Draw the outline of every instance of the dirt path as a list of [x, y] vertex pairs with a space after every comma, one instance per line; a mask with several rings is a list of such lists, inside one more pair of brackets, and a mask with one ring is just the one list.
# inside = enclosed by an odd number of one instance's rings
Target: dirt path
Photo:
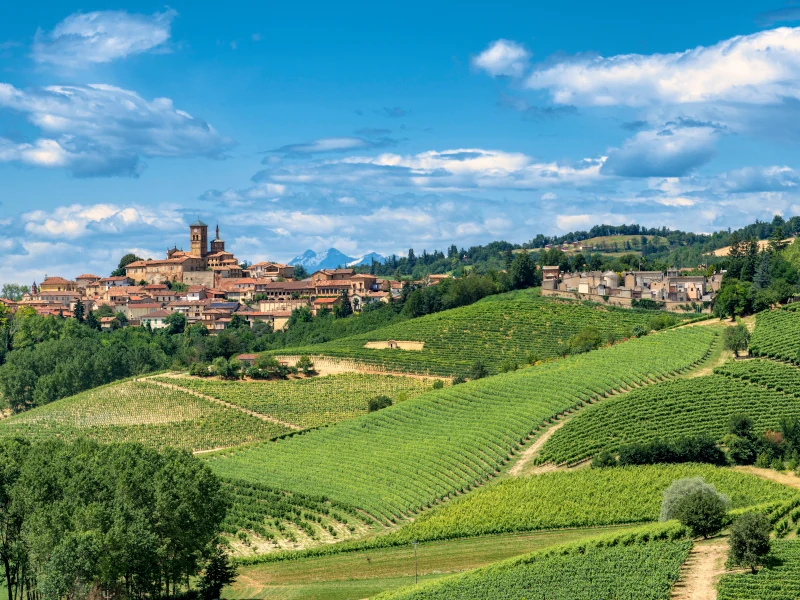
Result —
[[299, 430], [304, 429], [297, 425], [282, 421], [273, 417], [259, 413], [250, 410], [205, 394], [189, 389], [155, 380], [150, 377], [145, 377], [137, 380], [147, 382], [148, 384], [157, 385], [168, 389], [172, 389], [184, 392], [206, 400], [244, 413], [262, 420], [271, 422], [293, 430]]
[[800, 489], [800, 477], [790, 472], [781, 472], [771, 469], [765, 468], [761, 468], [749, 466], [738, 466], [734, 467], [735, 470], [747, 473], [791, 487], [796, 489]]
[[680, 577], [673, 589], [671, 596], [671, 600], [716, 600], [717, 594], [716, 585], [720, 577], [724, 572], [724, 566], [727, 556], [728, 547], [726, 538], [717, 538], [710, 540], [705, 540], [695, 543], [689, 556], [682, 566]]
[[[551, 427], [538, 437], [533, 444], [522, 452], [517, 461], [507, 473], [511, 476], [519, 476], [523, 474], [527, 466], [531, 463], [542, 447], [558, 429], [564, 426], [571, 416], [571, 414], [565, 416], [558, 421], [555, 425]], [[555, 470], [555, 465], [553, 465], [551, 470]], [[542, 465], [543, 468], [549, 465]]]

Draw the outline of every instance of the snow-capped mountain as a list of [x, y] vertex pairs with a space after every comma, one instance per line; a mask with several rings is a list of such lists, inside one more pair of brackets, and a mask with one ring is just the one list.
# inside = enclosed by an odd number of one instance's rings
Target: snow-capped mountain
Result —
[[291, 265], [302, 265], [309, 272], [321, 269], [331, 269], [341, 266], [358, 266], [364, 264], [370, 264], [373, 258], [378, 262], [382, 262], [385, 260], [383, 256], [374, 252], [369, 253], [360, 257], [352, 257], [348, 256], [334, 248], [331, 248], [325, 251], [317, 253], [309, 249], [301, 255], [293, 259], [288, 263]]

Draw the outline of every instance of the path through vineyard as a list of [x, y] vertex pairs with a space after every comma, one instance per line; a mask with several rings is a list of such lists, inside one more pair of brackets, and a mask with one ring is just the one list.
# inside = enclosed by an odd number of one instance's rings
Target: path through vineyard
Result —
[[672, 600], [715, 600], [717, 596], [716, 585], [723, 572], [728, 548], [726, 538], [716, 538], [695, 543], [689, 556], [682, 566], [679, 579], [673, 589], [671, 597]]
[[773, 469], [763, 468], [748, 465], [734, 467], [735, 470], [746, 472], [756, 476], [776, 482], [796, 489], [800, 489], [800, 477], [791, 472], [780, 472]]
[[526, 469], [536, 456], [543, 445], [549, 440], [552, 435], [566, 423], [571, 415], [567, 415], [561, 419], [553, 426], [547, 430], [528, 448], [521, 454], [518, 460], [508, 472], [508, 474], [515, 477], [525, 474], [534, 474], [533, 472], [525, 473]]
[[154, 380], [150, 377], [143, 378], [139, 381], [145, 381], [149, 384], [157, 385], [165, 388], [178, 390], [198, 397], [214, 403], [222, 405], [228, 408], [234, 409], [254, 417], [280, 425], [293, 430], [299, 430], [304, 429], [297, 425], [282, 421], [273, 417], [259, 413], [250, 410], [230, 403], [211, 396], [200, 393], [190, 389]]

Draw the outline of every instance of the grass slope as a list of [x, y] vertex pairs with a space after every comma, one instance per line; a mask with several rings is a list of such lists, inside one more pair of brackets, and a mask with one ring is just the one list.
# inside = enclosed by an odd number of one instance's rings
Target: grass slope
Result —
[[432, 389], [433, 380], [386, 375], [347, 373], [299, 380], [265, 381], [225, 381], [184, 377], [160, 377], [160, 381], [196, 391], [247, 409], [305, 428], [333, 423], [368, 413], [368, 400], [379, 395], [386, 395], [396, 402], [412, 398]]
[[[266, 564], [239, 567], [239, 578], [223, 594], [224, 598], [254, 598], [266, 600], [357, 600], [414, 583], [414, 550], [410, 544], [398, 547], [382, 548], [310, 558], [299, 558]], [[421, 543], [418, 548], [417, 566], [420, 582], [480, 567], [535, 551], [592, 537], [597, 535], [633, 531], [631, 527], [567, 530], [485, 536], [472, 538]]]
[[565, 527], [585, 527], [658, 520], [663, 492], [675, 479], [700, 476], [731, 498], [732, 509], [794, 498], [798, 492], [785, 486], [727, 468], [719, 468], [708, 465], [682, 464], [565, 471], [499, 481], [422, 515], [414, 522], [389, 535], [402, 540], [444, 539], [496, 533]]
[[800, 416], [800, 404], [794, 396], [721, 375], [699, 377], [671, 381], [631, 392], [589, 408], [572, 418], [545, 443], [540, 455], [543, 460], [571, 464], [592, 456], [604, 449], [615, 451], [623, 444], [705, 433], [721, 440], [727, 432], [729, 418], [736, 413], [746, 413], [754, 419], [757, 432], [777, 427], [781, 416]]
[[[595, 327], [605, 335], [611, 334], [618, 339], [629, 336], [634, 326], [647, 324], [654, 313], [538, 297], [529, 293], [504, 295], [489, 298], [469, 306], [425, 316], [360, 335], [340, 339], [322, 344], [278, 352], [278, 354], [313, 354], [347, 358], [390, 371], [412, 372], [445, 375], [467, 374], [475, 361], [482, 360], [491, 373], [496, 371], [505, 359], [525, 365], [531, 352], [543, 359], [560, 355], [562, 347], [571, 336], [587, 326]], [[422, 350], [372, 349], [364, 347], [367, 342], [389, 340], [425, 342]]]
[[386, 521], [430, 506], [441, 499], [470, 489], [498, 473], [512, 452], [540, 426], [564, 411], [572, 410], [605, 394], [649, 379], [669, 377], [692, 366], [708, 355], [715, 333], [707, 328], [686, 328], [659, 333], [586, 354], [428, 393], [380, 411], [286, 439], [208, 455], [209, 464], [217, 474], [311, 495], [322, 495], [365, 510]]
[[160, 448], [170, 446], [194, 451], [218, 448], [266, 439], [291, 431], [286, 428], [177, 390], [169, 390], [145, 381], [129, 381], [100, 387], [14, 416], [0, 422], [0, 435], [19, 436], [34, 440], [56, 437], [70, 440], [79, 437], [87, 437], [104, 443], [130, 441]]
[[692, 545], [689, 540], [653, 540], [647, 542], [607, 545], [594, 545], [588, 542], [572, 547], [542, 551], [465, 573], [379, 595], [375, 600], [483, 600], [489, 598], [496, 600], [519, 600], [523, 598], [545, 598], [549, 600], [596, 600], [600, 598], [612, 598], [616, 600], [668, 600], [673, 585], [678, 579], [681, 565], [688, 555]]

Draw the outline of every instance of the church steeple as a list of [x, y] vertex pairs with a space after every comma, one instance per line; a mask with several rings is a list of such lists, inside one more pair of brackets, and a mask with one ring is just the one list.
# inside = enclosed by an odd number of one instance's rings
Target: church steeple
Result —
[[220, 239], [219, 231], [219, 227], [217, 223], [216, 228], [216, 238], [211, 241], [211, 253], [224, 252], [225, 250], [225, 244], [224, 240]]

